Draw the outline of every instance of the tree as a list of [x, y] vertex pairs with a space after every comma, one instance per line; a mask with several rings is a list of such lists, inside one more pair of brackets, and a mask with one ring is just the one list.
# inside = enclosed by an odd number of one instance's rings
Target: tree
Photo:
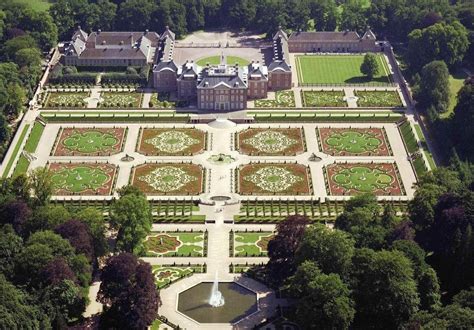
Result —
[[143, 30], [143, 31], [149, 27], [150, 19], [152, 17], [152, 13], [156, 10], [156, 5], [154, 1], [148, 0], [127, 0], [121, 4], [117, 13], [117, 22], [116, 26], [121, 30], [127, 31], [138, 30]]
[[296, 260], [298, 265], [305, 261], [310, 260], [315, 262], [324, 274], [335, 273], [344, 278], [350, 267], [352, 258], [354, 251], [354, 240], [346, 233], [339, 230], [332, 230], [323, 225], [311, 225], [306, 231], [296, 254]]
[[24, 236], [26, 231], [27, 221], [32, 216], [32, 211], [28, 205], [24, 201], [20, 200], [7, 202], [4, 206], [0, 211], [0, 219], [1, 223], [6, 224], [11, 224], [13, 228], [18, 235]]
[[357, 308], [357, 314], [353, 325], [358, 328], [376, 328], [382, 324], [386, 327], [395, 329], [409, 320], [417, 311], [419, 303], [413, 272], [410, 261], [400, 252], [396, 251], [382, 251], [376, 252], [369, 249], [360, 249], [355, 252], [352, 265], [351, 276], [353, 294]]
[[466, 29], [459, 21], [455, 21], [449, 24], [443, 22], [435, 24], [423, 30], [417, 29], [413, 30], [409, 35], [408, 54], [408, 61], [413, 72], [415, 72], [428, 63], [438, 60], [443, 61], [449, 66], [452, 67], [461, 62], [463, 59], [469, 46], [468, 34]]
[[1, 114], [0, 112], [0, 146], [10, 139], [11, 134], [11, 130], [5, 117], [2, 112]]
[[86, 301], [82, 294], [81, 289], [73, 281], [65, 279], [53, 285], [48, 286], [42, 293], [40, 298], [43, 304], [43, 308], [47, 310], [47, 313], [54, 322], [57, 328], [67, 325], [63, 323], [69, 323], [80, 318], [85, 310], [86, 305]]
[[34, 67], [38, 68], [41, 66], [41, 62], [42, 58], [41, 53], [37, 48], [25, 48], [18, 50], [15, 54], [15, 63], [17, 63], [21, 69], [21, 67]]
[[367, 9], [362, 6], [361, 2], [357, 0], [349, 0], [342, 5], [342, 11], [340, 29], [343, 30], [357, 31], [359, 33], [363, 33], [367, 26]]
[[458, 93], [456, 106], [454, 110], [453, 133], [454, 144], [458, 153], [465, 159], [474, 162], [474, 145], [471, 143], [466, 142], [468, 141], [474, 141], [474, 127], [472, 123], [474, 123], [474, 85], [470, 84], [466, 84]]
[[8, 116], [12, 116], [16, 118], [23, 110], [24, 105], [27, 99], [26, 94], [23, 87], [18, 84], [14, 83], [9, 83], [6, 88], [6, 92], [8, 96], [5, 104], [4, 105], [4, 114]]
[[312, 2], [311, 4], [312, 8], [311, 9], [313, 19], [314, 19], [316, 31], [334, 31], [338, 24], [340, 14], [339, 16], [338, 8], [334, 0], [322, 0], [324, 1]]
[[53, 252], [49, 246], [37, 243], [39, 244], [32, 244], [25, 247], [15, 258], [15, 281], [21, 284], [26, 284], [31, 287], [37, 287], [41, 284], [42, 278], [41, 274], [42, 272], [42, 268], [54, 259]]
[[4, 275], [9, 278], [12, 278], [14, 274], [14, 262], [17, 255], [22, 252], [23, 246], [23, 240], [19, 236], [15, 234], [11, 226], [7, 225], [0, 229], [0, 273]]
[[29, 296], [17, 288], [12, 284], [6, 280], [4, 276], [0, 273], [0, 329], [46, 329], [50, 328], [48, 318], [40, 311], [38, 307], [32, 304]]
[[60, 256], [53, 259], [44, 266], [41, 273], [42, 281], [47, 285], [58, 285], [61, 281], [68, 280], [77, 283], [77, 279], [73, 271], [68, 264], [64, 258]]
[[422, 67], [421, 78], [415, 97], [418, 103], [418, 108], [425, 110], [431, 108], [435, 110], [435, 113], [429, 113], [430, 116], [437, 118], [438, 114], [445, 112], [448, 110], [450, 100], [449, 77], [449, 72], [445, 63], [441, 61], [434, 61]]
[[85, 255], [92, 264], [95, 258], [95, 253], [93, 245], [93, 240], [88, 227], [86, 224], [78, 220], [70, 220], [62, 224], [61, 224], [55, 228], [55, 232], [65, 239], [67, 239], [71, 245], [75, 248], [76, 253]]
[[46, 168], [36, 168], [32, 173], [30, 177], [31, 181], [31, 185], [33, 192], [34, 197], [37, 205], [46, 205], [49, 201], [52, 195], [53, 191], [53, 184], [51, 178], [51, 172]]
[[296, 251], [302, 239], [307, 226], [309, 222], [308, 218], [303, 216], [296, 215], [294, 216], [290, 216], [283, 221], [278, 223], [276, 227], [277, 234], [275, 236], [268, 244], [268, 255], [270, 259], [267, 265], [270, 280], [274, 281], [277, 286], [281, 285], [286, 278], [294, 273], [296, 269], [295, 256]]
[[112, 226], [118, 230], [117, 241], [116, 246], [119, 251], [134, 252], [140, 253], [142, 249], [142, 242], [151, 229], [152, 222], [151, 209], [146, 197], [141, 194], [130, 193], [123, 196], [112, 205], [111, 210], [110, 222]]
[[36, 208], [33, 216], [28, 219], [27, 226], [27, 231], [31, 233], [36, 231], [43, 230], [52, 230], [61, 224], [65, 222], [71, 218], [70, 214], [67, 209], [60, 205], [47, 205], [45, 206], [40, 206]]
[[98, 294], [98, 301], [105, 305], [105, 313], [103, 313], [101, 323], [110, 327], [120, 325], [121, 328], [146, 328], [155, 320], [160, 302], [151, 268], [149, 264], [128, 253], [122, 253], [118, 255], [110, 257], [106, 265], [103, 270], [101, 277], [102, 282]]
[[367, 53], [364, 57], [363, 63], [361, 64], [360, 71], [367, 76], [370, 80], [379, 73], [379, 66], [377, 61], [377, 57], [372, 53]]
[[100, 257], [105, 255], [108, 250], [108, 243], [105, 235], [106, 229], [104, 217], [102, 213], [98, 209], [91, 207], [86, 208], [82, 208], [78, 213], [74, 214], [76, 218], [87, 224], [93, 240], [94, 250], [96, 257]]
[[290, 290], [293, 296], [298, 298], [296, 305], [296, 318], [299, 324], [304, 324], [306, 329], [348, 329], [354, 317], [355, 312], [354, 307], [354, 303], [350, 297], [350, 290], [337, 274], [322, 274], [315, 263], [310, 261], [304, 261], [298, 268], [294, 276], [290, 278]]
[[5, 56], [7, 60], [14, 60], [15, 56], [15, 55], [19, 50], [24, 49], [34, 48], [37, 47], [36, 42], [32, 36], [26, 34], [12, 39], [7, 40], [4, 44], [3, 49], [3, 53]]

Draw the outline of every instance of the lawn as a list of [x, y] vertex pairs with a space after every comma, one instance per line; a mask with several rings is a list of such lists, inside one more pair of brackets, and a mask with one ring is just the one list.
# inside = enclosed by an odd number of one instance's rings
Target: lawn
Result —
[[[208, 62], [211, 65], [219, 65], [221, 61], [221, 56], [217, 55], [218, 56], [213, 56], [207, 57], [200, 59], [196, 62], [199, 66], [206, 66]], [[231, 65], [235, 65], [236, 62], [240, 66], [247, 66], [250, 62], [247, 60], [240, 57], [234, 56], [226, 56], [226, 64]]]
[[410, 154], [417, 152], [419, 149], [418, 143], [416, 139], [416, 137], [409, 121], [406, 121], [398, 127], [408, 152]]
[[35, 122], [35, 123], [29, 136], [24, 148], [25, 151], [30, 153], [34, 153], [39, 143], [39, 141], [43, 133], [44, 129], [44, 125], [39, 122]]
[[295, 164], [273, 163], [254, 163], [243, 165], [238, 171], [238, 178], [239, 194], [244, 195], [309, 195], [312, 191], [310, 184], [310, 178], [309, 169], [303, 165]]
[[396, 165], [392, 163], [334, 163], [325, 168], [326, 179], [328, 183], [328, 194], [335, 196], [346, 196], [355, 195], [363, 193], [372, 193], [378, 196], [396, 195], [397, 196], [404, 195], [404, 191], [401, 183]]
[[457, 95], [460, 89], [463, 87], [464, 81], [467, 77], [467, 75], [464, 71], [460, 70], [458, 70], [452, 74], [449, 78], [450, 88], [450, 104], [449, 108], [447, 112], [441, 114], [441, 118], [446, 118], [450, 116], [450, 115], [453, 111], [457, 103]]
[[168, 257], [204, 257], [204, 245], [207, 244], [204, 232], [152, 232], [144, 241], [146, 256], [153, 257], [159, 256]]
[[40, 12], [44, 12], [48, 11], [52, 4], [52, 3], [47, 0], [13, 0], [13, 3], [23, 4], [27, 5], [32, 9], [35, 11]]
[[295, 107], [295, 101], [294, 92], [290, 90], [288, 91], [276, 91], [275, 94], [275, 98], [274, 100], [266, 99], [255, 100], [254, 102], [255, 108], [282, 108]]
[[101, 108], [141, 108], [143, 94], [138, 92], [105, 92], [100, 94], [100, 101], [98, 106]]
[[390, 83], [389, 73], [385, 59], [382, 55], [378, 54], [379, 74], [372, 79], [369, 79], [360, 72], [360, 67], [363, 61], [364, 55], [324, 55], [298, 56], [296, 58], [299, 82], [303, 84], [368, 84], [372, 85]]
[[344, 99], [345, 95], [344, 91], [302, 91], [302, 98], [304, 107], [347, 107], [348, 105]]
[[26, 124], [21, 133], [18, 141], [14, 148], [14, 149], [2, 175], [3, 178], [7, 177], [16, 158], [20, 150], [21, 145], [26, 136], [26, 132], [27, 133], [30, 126], [30, 124]]
[[62, 128], [57, 137], [57, 142], [53, 152], [53, 156], [109, 156], [121, 152], [126, 133], [126, 128]]
[[51, 179], [54, 190], [53, 195], [69, 195], [73, 194], [86, 195], [110, 195], [112, 191], [115, 176], [117, 168], [113, 165], [104, 163], [52, 163], [48, 166], [51, 173]]
[[423, 151], [427, 158], [431, 169], [435, 169], [437, 166], [434, 160], [433, 156], [428, 147], [425, 136], [424, 135], [420, 125], [416, 124], [415, 123], [414, 127], [419, 140], [420, 140]]
[[279, 155], [283, 156], [287, 155], [296, 155], [304, 152], [305, 150], [304, 133], [302, 128], [275, 128], [271, 129], [259, 128], [250, 128], [238, 133], [237, 138], [237, 147], [240, 153], [252, 156], [272, 156]]
[[358, 98], [357, 103], [359, 107], [402, 107], [403, 105], [399, 95], [397, 91], [357, 91], [357, 90], [353, 92]]
[[233, 232], [233, 251], [231, 256], [236, 257], [258, 257], [267, 256], [268, 248], [268, 243], [275, 235], [271, 232]]
[[320, 127], [317, 131], [319, 143], [324, 153], [334, 156], [391, 156], [392, 154], [384, 128], [328, 128]]
[[156, 164], [145, 164], [135, 167], [132, 171], [132, 184], [148, 195], [180, 195], [185, 196], [201, 194], [203, 190], [204, 172], [203, 168], [199, 165], [187, 163], [160, 163]]

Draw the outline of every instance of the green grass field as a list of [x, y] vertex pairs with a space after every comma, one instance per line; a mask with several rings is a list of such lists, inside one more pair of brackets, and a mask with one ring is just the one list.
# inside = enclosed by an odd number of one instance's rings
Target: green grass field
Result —
[[407, 120], [406, 122], [402, 124], [399, 128], [403, 139], [405, 142], [407, 149], [408, 152], [411, 153], [418, 151], [419, 147], [414, 133], [412, 128], [409, 122]]
[[14, 0], [11, 2], [16, 3], [23, 4], [27, 5], [35, 11], [42, 12], [42, 11], [46, 11], [50, 8], [52, 4], [50, 1], [46, 0]]
[[35, 122], [29, 137], [25, 145], [24, 150], [30, 153], [34, 153], [39, 143], [39, 141], [43, 133], [44, 129], [44, 125], [38, 122]]
[[20, 147], [22, 143], [25, 138], [27, 133], [30, 126], [30, 124], [26, 124], [22, 131], [18, 141], [16, 145], [4, 171], [2, 176], [3, 178], [7, 177], [8, 174], [20, 150]]
[[[196, 62], [199, 66], [206, 66], [208, 62], [211, 65], [216, 65], [220, 64], [220, 56], [209, 56], [211, 57], [206, 57], [201, 59]], [[226, 63], [230, 65], [235, 65], [236, 62], [240, 66], [245, 66], [249, 64], [250, 62], [240, 57], [234, 56], [226, 56]]]
[[369, 79], [360, 72], [360, 67], [363, 61], [364, 55], [327, 55], [319, 56], [315, 55], [309, 56], [297, 56], [296, 60], [297, 64], [298, 79], [300, 83], [307, 84], [368, 84], [373, 85], [390, 83], [391, 81], [386, 61], [382, 55], [378, 54], [379, 74], [372, 79]]
[[415, 130], [418, 137], [421, 143], [423, 151], [427, 158], [431, 169], [435, 169], [437, 166], [434, 160], [433, 156], [428, 147], [425, 136], [424, 135], [420, 126], [421, 125], [415, 124]]
[[446, 118], [450, 116], [454, 109], [457, 103], [457, 95], [459, 91], [463, 86], [464, 81], [467, 77], [467, 75], [464, 71], [460, 70], [459, 70], [449, 76], [450, 90], [450, 105], [447, 112], [441, 114], [441, 118]]

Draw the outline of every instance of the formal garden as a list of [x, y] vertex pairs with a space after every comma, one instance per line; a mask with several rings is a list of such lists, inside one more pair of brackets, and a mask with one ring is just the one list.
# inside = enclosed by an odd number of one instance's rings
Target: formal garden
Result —
[[319, 127], [317, 130], [318, 140], [321, 150], [325, 153], [334, 156], [390, 156], [393, 154], [384, 128], [346, 128], [324, 127]]
[[397, 167], [395, 163], [375, 163], [335, 163], [325, 167], [325, 173], [327, 184], [328, 194], [335, 196], [349, 196], [364, 193], [372, 193], [378, 196], [400, 196], [405, 194], [404, 190]]
[[324, 91], [302, 90], [301, 93], [303, 105], [305, 107], [347, 107], [348, 105], [344, 98], [345, 94], [343, 90], [337, 91]]
[[54, 92], [50, 91], [52, 92], [48, 92], [44, 98], [42, 105], [46, 108], [86, 108], [87, 104], [86, 100], [89, 96], [89, 92], [79, 92], [81, 91], [73, 92]]
[[149, 257], [205, 257], [207, 254], [207, 232], [199, 231], [191, 232], [152, 232], [145, 238], [144, 243], [145, 256]]
[[249, 128], [236, 134], [237, 143], [236, 144], [240, 153], [252, 156], [283, 156], [296, 155], [305, 152], [306, 150], [303, 128]]
[[203, 152], [206, 148], [207, 132], [193, 128], [145, 128], [141, 130], [137, 151], [148, 156], [173, 156], [194, 155]]
[[170, 93], [168, 92], [161, 92], [159, 93], [153, 93], [150, 98], [149, 104], [149, 108], [160, 109], [172, 109], [176, 108], [178, 102], [172, 101], [170, 99]]
[[114, 184], [117, 168], [113, 165], [105, 163], [52, 163], [48, 165], [51, 172], [51, 179], [54, 189], [53, 195], [111, 195]]
[[381, 54], [377, 54], [378, 66], [379, 73], [372, 78], [367, 77], [361, 73], [360, 68], [365, 55], [306, 55], [296, 56], [298, 79], [301, 85], [328, 85], [359, 84], [378, 85], [391, 83], [391, 79], [385, 57]]
[[360, 107], [402, 107], [403, 105], [399, 93], [396, 91], [373, 91], [359, 90], [355, 90], [354, 93], [357, 98], [357, 105]]
[[142, 102], [143, 94], [139, 92], [102, 92], [100, 95], [100, 100], [97, 107], [104, 108], [141, 108]]
[[242, 195], [308, 195], [312, 193], [312, 189], [309, 170], [306, 166], [295, 163], [251, 163], [242, 166], [237, 170], [238, 182], [238, 193]]
[[171, 284], [181, 279], [192, 275], [196, 273], [202, 273], [206, 272], [206, 265], [196, 264], [190, 264], [188, 265], [156, 265], [152, 266], [152, 271], [154, 275], [156, 285], [158, 289], [162, 289], [167, 287]]
[[267, 256], [268, 248], [268, 243], [274, 236], [274, 232], [258, 231], [230, 231], [230, 246], [231, 244], [230, 255], [232, 257], [262, 257]]
[[198, 195], [202, 193], [204, 188], [204, 169], [199, 165], [188, 163], [149, 163], [133, 167], [131, 183], [142, 191], [148, 195]]
[[284, 91], [275, 91], [275, 99], [259, 99], [254, 101], [255, 108], [288, 108], [295, 107], [295, 98], [293, 90], [288, 90]]
[[116, 128], [100, 128], [93, 127], [89, 128], [62, 128], [58, 134], [52, 154], [54, 156], [109, 156], [121, 152], [126, 138], [127, 129], [122, 127]]

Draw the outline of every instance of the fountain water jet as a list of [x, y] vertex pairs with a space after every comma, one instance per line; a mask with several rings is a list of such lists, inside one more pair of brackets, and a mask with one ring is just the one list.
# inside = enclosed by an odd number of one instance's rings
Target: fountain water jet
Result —
[[218, 274], [216, 270], [216, 272], [215, 279], [212, 286], [211, 291], [211, 292], [208, 303], [213, 307], [220, 307], [224, 305], [225, 303], [224, 297], [223, 297], [221, 292], [218, 289]]

